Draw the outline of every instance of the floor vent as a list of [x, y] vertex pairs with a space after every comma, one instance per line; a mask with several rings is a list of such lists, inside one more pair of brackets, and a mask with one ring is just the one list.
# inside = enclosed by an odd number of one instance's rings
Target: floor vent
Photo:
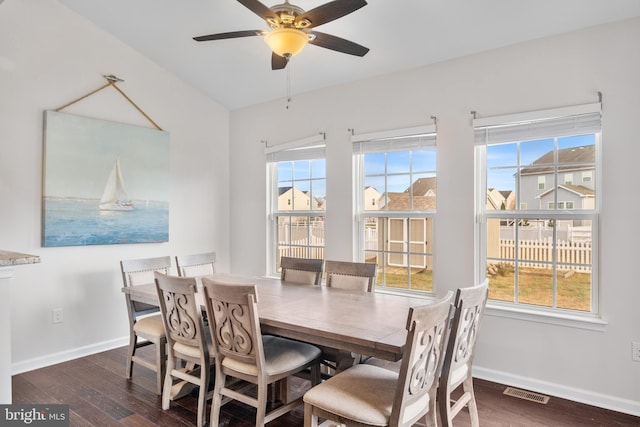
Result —
[[503, 394], [514, 397], [535, 402], [539, 403], [544, 404], [548, 403], [550, 397], [545, 395], [540, 394], [515, 388], [511, 387], [507, 387], [504, 391]]

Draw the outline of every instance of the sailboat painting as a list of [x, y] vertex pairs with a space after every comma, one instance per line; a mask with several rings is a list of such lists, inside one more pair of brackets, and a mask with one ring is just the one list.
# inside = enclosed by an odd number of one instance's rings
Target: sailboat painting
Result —
[[169, 238], [169, 133], [146, 127], [108, 121], [46, 110], [44, 120], [43, 199], [43, 217], [42, 246], [47, 247], [146, 243], [166, 242]]
[[105, 188], [99, 204], [100, 210], [107, 210], [126, 211], [134, 209], [132, 201], [128, 199], [121, 172], [119, 158], [117, 158], [107, 180]]

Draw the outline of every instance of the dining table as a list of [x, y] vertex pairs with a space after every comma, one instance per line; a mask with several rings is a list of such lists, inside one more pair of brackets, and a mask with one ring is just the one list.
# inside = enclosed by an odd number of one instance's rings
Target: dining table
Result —
[[[258, 310], [262, 333], [276, 335], [309, 343], [392, 361], [400, 360], [403, 354], [407, 332], [406, 327], [408, 312], [411, 307], [431, 304], [432, 300], [428, 298], [397, 293], [377, 292], [366, 292], [287, 282], [274, 278], [223, 273], [216, 273], [205, 277], [221, 282], [233, 284], [255, 284], [257, 288]], [[121, 288], [131, 299], [154, 305], [159, 305], [155, 284], [151, 283]], [[204, 303], [201, 280], [197, 278], [200, 302]]]

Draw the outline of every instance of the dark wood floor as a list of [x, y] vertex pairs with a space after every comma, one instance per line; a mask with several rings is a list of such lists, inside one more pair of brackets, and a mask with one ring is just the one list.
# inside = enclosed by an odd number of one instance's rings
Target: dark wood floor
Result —
[[[195, 396], [188, 396], [171, 404], [170, 410], [162, 411], [160, 397], [155, 394], [154, 376], [149, 370], [135, 366], [133, 380], [124, 379], [125, 347], [13, 376], [13, 403], [40, 404], [69, 404], [71, 426], [193, 426], [196, 418], [197, 403]], [[640, 418], [552, 397], [546, 405], [503, 395], [504, 385], [476, 379], [475, 386], [481, 426], [601, 426], [605, 427], [622, 426], [640, 426]], [[223, 420], [220, 425], [231, 427], [254, 426], [253, 411], [238, 404], [230, 403], [223, 407]], [[270, 423], [269, 427], [302, 426], [302, 407]], [[469, 415], [464, 411], [454, 419], [454, 426], [469, 426]], [[301, 381], [293, 385], [298, 393], [304, 392], [306, 384]]]

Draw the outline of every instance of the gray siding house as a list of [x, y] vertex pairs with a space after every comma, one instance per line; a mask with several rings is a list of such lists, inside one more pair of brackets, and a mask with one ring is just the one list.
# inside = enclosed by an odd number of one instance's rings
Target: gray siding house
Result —
[[537, 159], [529, 166], [523, 168], [520, 172], [520, 197], [519, 206], [520, 210], [544, 210], [556, 208], [556, 190], [557, 192], [557, 208], [571, 210], [593, 209], [595, 197], [594, 185], [595, 161], [595, 145], [587, 145], [557, 150], [558, 157], [557, 184], [554, 166], [554, 152], [550, 151]]

